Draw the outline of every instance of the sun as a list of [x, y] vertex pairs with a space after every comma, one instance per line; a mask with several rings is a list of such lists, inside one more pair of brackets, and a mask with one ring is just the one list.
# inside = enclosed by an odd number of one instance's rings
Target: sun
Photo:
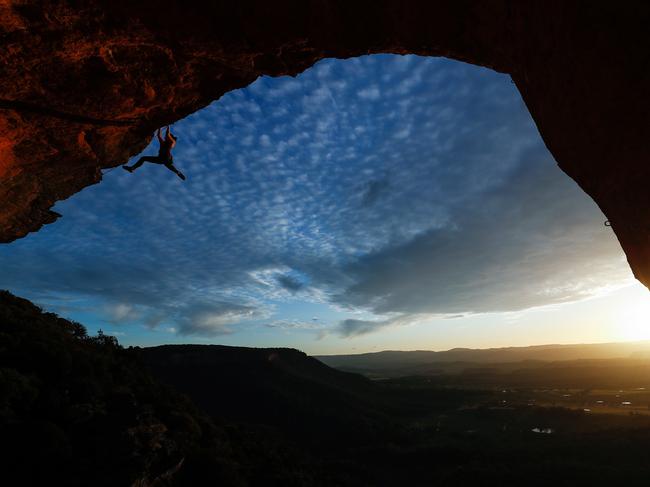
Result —
[[644, 340], [650, 339], [650, 298], [644, 295], [643, 299], [632, 302], [630, 306], [626, 306], [621, 312], [617, 320], [617, 334], [622, 339], [627, 341]]

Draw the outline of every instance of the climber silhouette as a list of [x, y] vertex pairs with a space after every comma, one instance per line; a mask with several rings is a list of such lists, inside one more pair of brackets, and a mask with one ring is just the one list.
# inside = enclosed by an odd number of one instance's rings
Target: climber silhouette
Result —
[[185, 175], [176, 168], [173, 163], [173, 158], [171, 151], [176, 144], [177, 138], [170, 131], [169, 125], [168, 127], [167, 125], [165, 137], [162, 137], [160, 128], [157, 130], [156, 135], [160, 144], [158, 156], [141, 156], [133, 166], [123, 165], [123, 169], [132, 172], [144, 164], [144, 162], [149, 162], [163, 165], [176, 174], [180, 178], [184, 180], [186, 179]]

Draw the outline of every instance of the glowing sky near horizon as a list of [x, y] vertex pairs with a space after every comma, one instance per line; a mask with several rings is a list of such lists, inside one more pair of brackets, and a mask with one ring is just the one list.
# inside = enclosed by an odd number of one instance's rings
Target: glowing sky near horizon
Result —
[[[118, 336], [123, 345], [199, 342], [252, 346], [290, 346], [312, 353], [342, 353], [392, 349], [435, 349], [650, 339], [650, 294], [633, 280], [622, 250], [597, 206], [556, 166], [509, 76], [446, 59], [378, 55], [346, 60], [324, 60], [297, 77], [261, 78], [248, 87], [231, 93], [173, 126], [179, 138], [174, 160], [189, 179], [184, 183], [163, 167], [147, 164], [132, 175], [118, 169], [105, 174], [105, 180], [56, 205], [63, 218], [33, 235], [0, 248], [0, 285], [57, 313]], [[156, 153], [155, 141], [144, 153]]]

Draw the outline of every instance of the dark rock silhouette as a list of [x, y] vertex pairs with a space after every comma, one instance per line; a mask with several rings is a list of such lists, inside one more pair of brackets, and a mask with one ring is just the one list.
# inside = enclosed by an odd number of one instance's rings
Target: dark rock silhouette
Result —
[[228, 91], [248, 85], [260, 75], [295, 75], [325, 57], [348, 57], [371, 53], [390, 53], [444, 56], [509, 73], [522, 95], [545, 142], [563, 170], [595, 200], [612, 224], [638, 280], [650, 285], [650, 205], [649, 178], [650, 98], [646, 93], [650, 74], [646, 45], [650, 3], [640, 0], [627, 3], [531, 0], [455, 1], [337, 0], [210, 2], [95, 0], [79, 3], [10, 0], [0, 7], [0, 202], [0, 241], [9, 242], [59, 217], [49, 209], [55, 202], [101, 180], [101, 169], [121, 165], [147, 145], [154, 130], [200, 109]]

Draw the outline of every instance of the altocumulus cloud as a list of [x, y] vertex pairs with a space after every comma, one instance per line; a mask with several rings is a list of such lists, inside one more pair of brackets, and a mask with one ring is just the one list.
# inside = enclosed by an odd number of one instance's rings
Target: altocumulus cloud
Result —
[[[519, 310], [592, 296], [606, 283], [622, 282], [630, 277], [615, 237], [602, 226], [602, 216], [594, 204], [555, 166], [509, 77], [450, 60], [395, 56], [373, 56], [342, 61], [326, 60], [296, 78], [260, 79], [248, 88], [224, 95], [220, 101], [174, 125], [180, 139], [175, 158], [189, 179], [184, 184], [163, 168], [147, 164], [132, 175], [117, 170], [99, 184], [56, 206], [65, 217], [28, 238], [0, 247], [0, 285], [60, 309], [93, 305], [102, 320], [114, 323], [138, 322], [145, 327], [171, 329], [182, 335], [215, 336], [275, 322], [268, 330], [317, 329], [277, 314], [277, 302], [319, 302], [355, 312], [328, 332], [351, 337], [438, 316]], [[373, 314], [369, 319], [358, 319], [358, 310]]]

